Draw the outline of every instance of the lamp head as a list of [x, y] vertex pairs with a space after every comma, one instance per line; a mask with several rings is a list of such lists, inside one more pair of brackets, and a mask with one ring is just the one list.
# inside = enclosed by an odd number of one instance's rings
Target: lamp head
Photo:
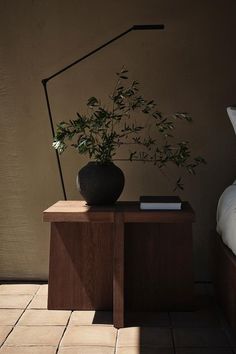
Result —
[[150, 24], [148, 25], [135, 25], [131, 28], [134, 30], [162, 30], [166, 27], [162, 24]]

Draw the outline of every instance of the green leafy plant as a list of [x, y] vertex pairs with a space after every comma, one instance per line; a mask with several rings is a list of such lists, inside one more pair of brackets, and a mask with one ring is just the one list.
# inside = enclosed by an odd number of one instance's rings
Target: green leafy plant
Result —
[[[166, 116], [157, 109], [157, 104], [152, 100], [146, 100], [140, 93], [139, 83], [136, 81], [129, 82], [128, 77], [128, 70], [123, 67], [121, 71], [117, 74], [117, 80], [113, 92], [109, 96], [110, 106], [104, 105], [97, 97], [90, 97], [87, 102], [87, 114], [77, 113], [77, 118], [66, 122], [60, 122], [57, 126], [56, 134], [54, 139], [53, 146], [60, 154], [64, 152], [68, 145], [68, 141], [80, 154], [88, 154], [89, 158], [94, 160], [102, 164], [113, 161], [140, 161], [152, 163], [157, 166], [161, 170], [171, 164], [185, 170], [189, 173], [194, 175], [198, 166], [206, 161], [201, 156], [191, 157], [190, 142], [185, 140], [177, 141], [174, 132], [178, 122], [181, 121], [192, 122], [191, 116], [185, 112], [179, 112]], [[118, 149], [123, 146], [127, 147], [128, 153], [128, 158], [115, 158]], [[180, 176], [176, 183], [176, 188], [183, 189], [183, 184]]]

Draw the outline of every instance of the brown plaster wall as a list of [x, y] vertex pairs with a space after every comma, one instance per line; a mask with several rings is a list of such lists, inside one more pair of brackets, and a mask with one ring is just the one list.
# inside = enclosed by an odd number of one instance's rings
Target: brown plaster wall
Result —
[[[197, 221], [194, 227], [194, 247], [196, 280], [210, 280], [209, 263], [209, 230], [214, 227], [217, 201], [224, 188], [236, 178], [236, 138], [225, 111], [227, 105], [236, 102], [236, 92], [235, 1], [139, 0], [121, 1], [49, 0], [0, 0], [0, 125], [1, 129], [0, 180], [1, 209], [0, 218], [0, 279], [46, 279], [48, 266], [49, 226], [42, 223], [42, 210], [62, 197], [54, 151], [51, 147], [51, 137], [41, 80], [81, 56], [133, 25], [139, 23], [163, 23], [167, 26], [164, 32], [146, 32], [132, 33], [48, 84], [52, 105], [52, 111], [56, 121], [72, 118], [90, 95], [97, 95], [102, 98], [111, 88], [114, 81], [114, 73], [124, 64], [129, 68], [131, 77], [141, 82], [147, 97], [156, 98], [162, 111], [169, 112], [185, 110], [192, 113], [194, 124], [190, 127], [183, 126], [181, 134], [193, 142], [194, 152], [206, 156], [208, 166], [200, 169], [196, 178], [189, 177], [181, 197], [190, 201], [196, 211]], [[126, 175], [126, 184], [121, 200], [136, 199], [141, 194], [172, 193], [172, 188], [155, 167], [139, 164], [119, 163]], [[74, 186], [75, 172], [87, 161], [71, 151], [61, 158], [69, 198], [80, 198]]]

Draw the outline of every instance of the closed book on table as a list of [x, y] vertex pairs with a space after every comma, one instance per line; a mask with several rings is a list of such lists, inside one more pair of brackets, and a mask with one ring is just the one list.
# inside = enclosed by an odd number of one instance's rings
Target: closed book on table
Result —
[[145, 210], [181, 210], [181, 199], [177, 196], [141, 196], [140, 199], [140, 209]]

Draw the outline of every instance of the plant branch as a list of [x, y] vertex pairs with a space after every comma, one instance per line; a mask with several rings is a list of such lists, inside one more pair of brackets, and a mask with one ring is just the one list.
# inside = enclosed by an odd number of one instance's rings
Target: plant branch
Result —
[[[110, 110], [103, 105], [100, 100], [93, 96], [88, 99], [87, 104], [87, 114], [83, 115], [77, 112], [77, 118], [68, 122], [61, 122], [58, 124], [53, 144], [60, 154], [64, 152], [68, 145], [68, 142], [72, 142], [71, 146], [75, 147], [80, 154], [88, 154], [90, 158], [102, 163], [110, 161], [123, 161], [146, 162], [156, 164], [162, 173], [164, 167], [168, 167], [169, 164], [173, 164], [179, 168], [189, 173], [194, 175], [197, 167], [206, 161], [200, 156], [196, 157], [192, 157], [189, 141], [181, 141], [174, 144], [169, 142], [177, 125], [181, 120], [189, 123], [193, 120], [188, 113], [178, 112], [171, 115], [164, 116], [158, 109], [154, 100], [146, 100], [140, 93], [139, 84], [136, 80], [129, 84], [127, 75], [128, 70], [123, 66], [119, 73], [112, 93], [109, 97], [112, 101], [112, 109]], [[129, 146], [127, 145], [137, 146], [138, 150], [129, 152], [129, 158], [115, 158], [116, 153], [121, 146]], [[177, 181], [178, 188], [182, 188], [182, 182], [180, 177]], [[146, 121], [139, 126], [138, 119], [144, 119], [146, 117]]]

